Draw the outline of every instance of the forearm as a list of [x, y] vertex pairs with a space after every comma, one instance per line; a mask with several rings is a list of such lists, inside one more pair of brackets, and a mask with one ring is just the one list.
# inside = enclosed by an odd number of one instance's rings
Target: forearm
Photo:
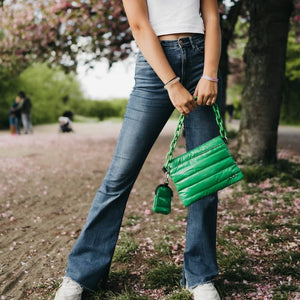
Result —
[[[217, 78], [219, 61], [220, 57], [221, 47], [221, 35], [219, 21], [219, 16], [217, 2], [216, 0], [200, 0], [201, 11], [204, 24], [205, 32], [205, 38], [204, 61], [204, 67], [203, 74], [209, 77], [213, 78]], [[211, 105], [215, 103], [217, 97], [218, 87], [217, 82], [206, 77], [202, 77], [199, 81], [195, 90], [194, 95], [198, 98], [197, 103], [200, 105]]]
[[218, 68], [220, 56], [221, 48], [221, 36], [219, 23], [219, 19], [217, 18], [213, 18], [209, 20], [205, 20], [205, 52], [204, 67], [203, 74], [204, 74], [210, 77], [217, 78]]
[[142, 28], [135, 30], [134, 28], [132, 31], [134, 37], [143, 55], [153, 69], [164, 84], [176, 76], [167, 59], [164, 53], [159, 40], [155, 34], [150, 24], [145, 24]]
[[217, 77], [221, 51], [221, 33], [219, 17], [215, 9], [214, 13], [210, 13], [210, 15], [203, 13], [203, 19], [205, 31], [205, 39], [204, 60], [204, 67], [203, 74], [215, 78]]

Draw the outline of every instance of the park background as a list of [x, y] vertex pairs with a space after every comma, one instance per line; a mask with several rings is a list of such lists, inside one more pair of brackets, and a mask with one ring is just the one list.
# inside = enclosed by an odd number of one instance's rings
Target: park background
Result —
[[[104, 175], [109, 163], [125, 110], [127, 99], [110, 99], [99, 101], [89, 98], [89, 90], [83, 90], [81, 82], [100, 66], [103, 76], [109, 76], [109, 70], [117, 62], [132, 72], [134, 58], [136, 49], [120, 1], [16, 1], [4, 1], [0, 14], [0, 125], [2, 129], [0, 137], [0, 173], [1, 237], [0, 250], [1, 260], [0, 287], [1, 299], [51, 299], [64, 272], [67, 255], [82, 227], [94, 194]], [[229, 147], [242, 168], [245, 178], [243, 182], [220, 192], [218, 228], [218, 257], [221, 272], [216, 284], [224, 299], [298, 299], [299, 295], [299, 207], [300, 153], [299, 149], [300, 79], [300, 1], [282, 0], [254, 1], [240, 0], [219, 1], [222, 33], [222, 51], [220, 65], [223, 78], [223, 103], [235, 105], [234, 121], [227, 126], [231, 140]], [[190, 295], [179, 287], [184, 241], [186, 211], [175, 195], [171, 216], [153, 215], [151, 211], [153, 191], [162, 178], [161, 168], [176, 122], [171, 119], [154, 147], [131, 194], [114, 258], [107, 289], [85, 297], [95, 299], [190, 299]], [[18, 90], [25, 90], [33, 103], [32, 120], [36, 130], [33, 136], [10, 137], [7, 130], [9, 109]], [[65, 109], [75, 112], [75, 134], [65, 135], [58, 134], [58, 118]], [[119, 82], [110, 82], [112, 90], [117, 90]]]

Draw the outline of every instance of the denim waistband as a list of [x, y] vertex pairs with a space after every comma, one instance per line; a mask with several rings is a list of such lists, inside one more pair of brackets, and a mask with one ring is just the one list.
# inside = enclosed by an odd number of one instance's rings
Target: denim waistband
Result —
[[166, 40], [160, 41], [161, 44], [163, 48], [171, 48], [186, 47], [190, 47], [194, 48], [199, 42], [204, 41], [204, 34], [199, 33], [186, 37], [180, 38], [176, 40]]

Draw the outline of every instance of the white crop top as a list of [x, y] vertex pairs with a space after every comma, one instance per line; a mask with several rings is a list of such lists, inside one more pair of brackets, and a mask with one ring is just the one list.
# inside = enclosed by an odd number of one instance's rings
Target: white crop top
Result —
[[157, 36], [168, 34], [183, 33], [204, 33], [204, 27], [202, 18], [200, 14], [200, 0], [147, 0], [149, 19], [154, 31]]

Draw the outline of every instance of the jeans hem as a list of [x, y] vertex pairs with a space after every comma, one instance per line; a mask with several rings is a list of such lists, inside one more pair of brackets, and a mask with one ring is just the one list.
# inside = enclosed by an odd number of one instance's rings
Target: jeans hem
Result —
[[180, 283], [183, 288], [188, 290], [191, 291], [199, 285], [202, 285], [213, 282], [213, 279], [217, 277], [219, 275], [217, 274], [215, 275], [209, 276], [207, 277], [203, 280], [198, 281], [194, 282], [189, 286], [187, 282], [186, 278], [182, 278], [180, 282]]
[[98, 289], [93, 289], [89, 288], [79, 281], [74, 279], [73, 277], [68, 274], [66, 274], [65, 277], [68, 277], [77, 283], [82, 287], [84, 291], [92, 292], [96, 292], [97, 290]]

